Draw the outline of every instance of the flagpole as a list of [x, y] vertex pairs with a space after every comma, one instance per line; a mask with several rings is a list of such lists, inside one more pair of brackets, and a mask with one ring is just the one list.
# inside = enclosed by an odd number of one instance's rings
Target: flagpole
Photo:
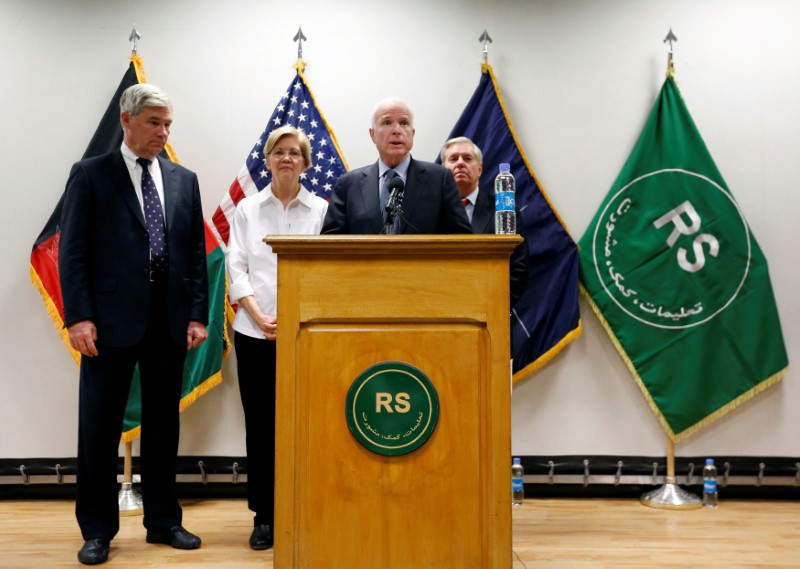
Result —
[[[673, 438], [667, 436], [667, 471], [664, 485], [660, 488], [647, 493], [641, 497], [641, 501], [644, 505], [656, 508], [669, 509], [696, 509], [702, 506], [701, 500], [696, 496], [682, 489], [675, 482], [675, 451]], [[678, 40], [671, 28], [662, 42], [668, 44], [667, 75], [674, 75], [673, 55], [674, 49], [672, 44]]]
[[[133, 489], [132, 468], [132, 441], [125, 442], [123, 473], [123, 480], [118, 495], [118, 503], [120, 516], [126, 516], [143, 515], [143, 501], [141, 495]], [[138, 41], [141, 37], [134, 22], [128, 41], [132, 42], [131, 55], [133, 56], [137, 55], [138, 47]]]

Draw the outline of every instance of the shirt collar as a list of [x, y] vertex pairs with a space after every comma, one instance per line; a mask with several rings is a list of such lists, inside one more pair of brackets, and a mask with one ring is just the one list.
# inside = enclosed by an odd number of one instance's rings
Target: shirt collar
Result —
[[479, 187], [476, 187], [472, 192], [465, 197], [472, 206], [474, 206], [476, 202], [479, 191]]
[[[298, 202], [307, 208], [312, 208], [312, 193], [308, 190], [301, 184], [300, 189], [297, 195], [288, 205]], [[262, 204], [273, 202], [281, 204], [280, 200], [272, 193], [271, 182], [259, 193], [260, 199]]]
[[407, 180], [407, 174], [411, 159], [411, 155], [409, 153], [396, 167], [390, 168], [386, 163], [379, 159], [378, 163], [379, 173], [379, 178], [383, 177], [387, 170], [391, 169], [395, 170], [400, 177], [405, 181]]
[[[122, 156], [126, 165], [130, 172], [133, 172], [138, 165], [137, 161], [139, 157], [129, 148], [123, 140], [120, 148]], [[159, 163], [157, 157], [151, 160], [150, 172], [153, 176], [156, 171], [160, 171]]]

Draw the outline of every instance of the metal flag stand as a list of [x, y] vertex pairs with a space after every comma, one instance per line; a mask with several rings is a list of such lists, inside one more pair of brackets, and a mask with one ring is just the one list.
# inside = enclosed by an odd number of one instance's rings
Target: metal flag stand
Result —
[[123, 479], [118, 495], [119, 512], [120, 516], [128, 516], [143, 515], [143, 503], [141, 495], [133, 489], [132, 472], [132, 442], [125, 442], [124, 468]]
[[[128, 516], [143, 515], [143, 503], [141, 495], [133, 489], [132, 470], [132, 442], [126, 442], [125, 446], [123, 480], [118, 494], [119, 516]], [[128, 40], [132, 42], [132, 55], [137, 55], [137, 45], [138, 41], [141, 37], [136, 28], [135, 22]]]
[[644, 494], [641, 498], [642, 504], [651, 507], [665, 509], [693, 509], [700, 508], [702, 504], [701, 500], [693, 494], [684, 490], [675, 483], [675, 471], [674, 442], [668, 438], [667, 463], [667, 474], [665, 479], [665, 483], [662, 487]]

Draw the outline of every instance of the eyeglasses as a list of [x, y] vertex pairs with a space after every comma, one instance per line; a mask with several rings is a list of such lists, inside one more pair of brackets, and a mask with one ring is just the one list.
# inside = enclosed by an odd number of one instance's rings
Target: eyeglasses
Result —
[[302, 153], [298, 150], [292, 149], [287, 152], [283, 150], [279, 149], [274, 151], [270, 153], [269, 157], [273, 157], [279, 160], [281, 160], [288, 155], [292, 160], [302, 159], [303, 157]]

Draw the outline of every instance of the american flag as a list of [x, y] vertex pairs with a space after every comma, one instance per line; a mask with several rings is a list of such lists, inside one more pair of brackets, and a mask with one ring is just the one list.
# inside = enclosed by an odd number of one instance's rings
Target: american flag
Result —
[[348, 168], [334, 134], [318, 107], [302, 72], [299, 68], [296, 76], [280, 100], [261, 134], [248, 155], [242, 168], [218, 207], [212, 218], [213, 230], [219, 242], [227, 246], [231, 219], [240, 200], [265, 188], [271, 182], [271, 173], [266, 169], [263, 151], [267, 138], [274, 129], [286, 125], [294, 126], [306, 134], [311, 144], [312, 166], [301, 175], [301, 183], [313, 193], [328, 200], [337, 180]]

